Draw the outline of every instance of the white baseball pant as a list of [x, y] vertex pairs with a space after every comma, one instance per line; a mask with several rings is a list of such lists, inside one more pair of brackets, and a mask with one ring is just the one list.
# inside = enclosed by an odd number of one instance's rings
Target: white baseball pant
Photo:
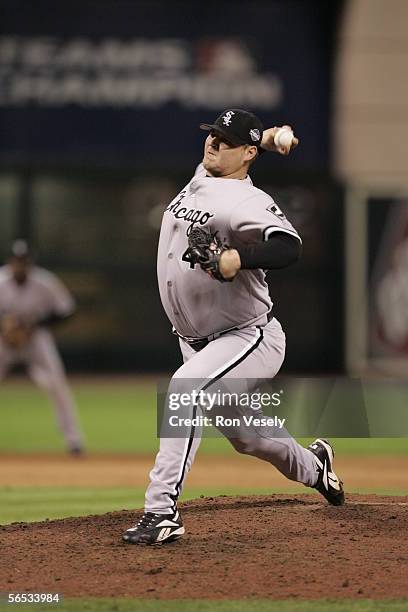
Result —
[[[213, 381], [221, 381], [225, 379], [238, 379], [234, 391], [238, 390], [242, 380], [242, 391], [247, 391], [247, 379], [264, 380], [273, 378], [278, 372], [284, 359], [285, 351], [285, 335], [279, 322], [274, 318], [263, 327], [249, 327], [229, 332], [212, 341], [200, 351], [196, 353], [185, 341], [180, 340], [184, 363], [175, 373], [170, 384], [169, 393], [176, 392], [182, 388], [180, 384], [183, 379], [193, 379], [202, 381], [205, 389]], [[174, 438], [160, 437], [160, 448], [153, 468], [150, 474], [150, 483], [146, 491], [145, 510], [149, 512], [166, 513], [173, 512], [200, 443], [201, 436], [200, 427], [191, 427], [185, 437]], [[281, 437], [267, 437], [258, 435], [256, 430], [249, 432], [247, 427], [246, 433], [238, 431], [229, 441], [238, 452], [255, 456], [272, 464], [289, 479], [312, 486], [318, 481], [315, 460], [313, 453], [299, 444], [285, 431]], [[190, 405], [190, 416], [197, 414], [197, 406]]]

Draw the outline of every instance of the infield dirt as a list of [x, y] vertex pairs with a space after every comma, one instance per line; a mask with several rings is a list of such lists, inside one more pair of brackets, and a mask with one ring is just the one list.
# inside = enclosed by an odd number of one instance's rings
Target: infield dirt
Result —
[[[61, 454], [2, 454], [0, 456], [0, 487], [37, 486], [116, 487], [145, 487], [148, 482], [148, 475], [152, 467], [154, 459], [153, 455], [134, 455], [92, 454], [79, 458], [74, 458]], [[253, 457], [234, 454], [224, 456], [200, 454], [195, 461], [194, 466], [188, 477], [187, 487], [202, 487], [204, 494], [207, 487], [232, 487], [253, 489], [258, 488], [274, 489], [278, 492], [297, 492], [303, 489], [301, 485], [289, 481], [269, 464]], [[387, 492], [407, 492], [408, 456], [342, 456], [336, 457], [336, 471], [346, 483], [346, 489], [367, 492], [383, 489]]]
[[135, 521], [136, 515], [128, 510], [103, 515], [27, 524], [21, 523], [0, 527], [0, 591], [27, 592], [59, 592], [65, 596], [132, 597], [167, 599], [198, 598], [215, 599], [270, 598], [397, 598], [408, 597], [408, 497], [394, 497], [349, 495], [347, 504], [339, 508], [331, 507], [314, 495], [270, 495], [270, 496], [206, 498], [184, 503], [180, 505], [186, 528], [186, 536], [173, 544], [151, 547], [129, 545], [121, 541], [121, 533]]

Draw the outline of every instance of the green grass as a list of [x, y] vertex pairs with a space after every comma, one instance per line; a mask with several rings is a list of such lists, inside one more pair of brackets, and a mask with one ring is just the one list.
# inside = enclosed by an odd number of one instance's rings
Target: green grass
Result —
[[79, 598], [63, 600], [60, 604], [12, 606], [0, 605], [0, 612], [8, 612], [12, 609], [34, 609], [41, 612], [52, 609], [61, 612], [75, 612], [79, 611], [90, 612], [329, 612], [403, 612], [408, 610], [408, 600], [384, 600], [380, 601], [366, 600], [314, 600], [310, 601], [272, 600], [247, 599], [238, 601], [218, 600], [173, 600], [169, 601], [132, 599], [88, 599]]
[[[112, 487], [85, 488], [71, 487], [1, 487], [0, 492], [0, 524], [6, 524], [14, 522], [28, 522], [76, 516], [85, 516], [93, 514], [102, 514], [113, 511], [126, 509], [130, 510], [143, 508], [145, 489], [141, 487], [126, 488]], [[237, 495], [268, 495], [272, 493], [305, 494], [311, 492], [303, 487], [289, 483], [286, 487], [271, 489], [271, 488], [205, 487], [187, 487], [181, 498], [182, 502], [202, 496]], [[375, 494], [382, 495], [405, 495], [400, 490], [384, 489], [378, 489]], [[361, 494], [373, 492], [359, 489], [355, 491]]]
[[[75, 395], [78, 403], [81, 420], [87, 441], [87, 448], [90, 452], [107, 453], [154, 453], [159, 445], [156, 435], [156, 386], [152, 383], [130, 382], [127, 378], [123, 383], [116, 381], [110, 383], [101, 378], [101, 385], [94, 381], [88, 382], [75, 381]], [[65, 450], [62, 438], [56, 430], [53, 412], [47, 397], [24, 380], [9, 382], [0, 386], [0, 452], [28, 453], [33, 452], [59, 452]], [[345, 454], [408, 454], [408, 438], [345, 438], [335, 440], [336, 451]], [[223, 438], [207, 438], [203, 440], [200, 453], [223, 454], [231, 452], [229, 444]], [[300, 443], [308, 443], [311, 439], [300, 439]]]
[[[159, 446], [156, 434], [156, 388], [153, 383], [124, 380], [106, 381], [102, 378], [100, 382], [75, 380], [75, 392], [87, 441], [87, 450], [92, 453], [147, 453], [153, 455]], [[0, 489], [0, 524], [15, 521], [30, 521], [102, 513], [117, 509], [143, 507], [144, 490], [140, 488], [80, 488], [76, 487], [60, 488], [9, 487]], [[64, 442], [55, 427], [53, 412], [47, 397], [23, 379], [3, 384], [0, 388], [0, 451], [21, 453], [44, 452], [64, 452]], [[338, 439], [334, 441], [337, 453], [355, 455], [408, 454], [408, 440], [404, 438], [387, 439], [383, 438], [357, 439]], [[198, 490], [187, 487], [185, 499], [195, 498], [200, 495], [272, 493], [271, 489], [207, 488]], [[228, 454], [233, 452], [228, 442], [221, 438], [205, 438], [202, 443], [199, 453], [216, 454]], [[288, 482], [286, 489], [278, 489], [274, 492], [304, 492]], [[381, 494], [402, 494], [399, 490], [377, 490]], [[310, 443], [310, 439], [299, 439], [304, 444]]]
[[[5, 524], [13, 522], [27, 522], [74, 516], [84, 516], [92, 514], [100, 514], [117, 510], [143, 508], [145, 489], [141, 487], [127, 488], [105, 488], [45, 487], [2, 487], [0, 491], [0, 524]], [[236, 494], [237, 490], [232, 488], [218, 487], [202, 489], [193, 488], [181, 499], [185, 500], [197, 498], [201, 495], [210, 496]], [[244, 494], [254, 491], [243, 489], [238, 492]], [[256, 492], [266, 494], [267, 490], [263, 489]]]
[[144, 488], [103, 488], [45, 487], [2, 487], [0, 491], [0, 524], [5, 524], [13, 522], [28, 522], [76, 516], [84, 516], [92, 514], [101, 514], [116, 510], [138, 508], [143, 506]]
[[[88, 488], [66, 487], [2, 487], [0, 491], [0, 524], [5, 524], [13, 522], [28, 522], [75, 516], [84, 516], [92, 514], [101, 514], [117, 510], [143, 508], [145, 489], [141, 487], [127, 488], [109, 487]], [[197, 488], [193, 487], [186, 490], [186, 494], [182, 496], [182, 501], [198, 498], [202, 495], [209, 496], [243, 494], [270, 494], [270, 489], [239, 489], [231, 487], [219, 487]], [[302, 488], [298, 487], [299, 492], [304, 492]]]
[[[87, 440], [88, 451], [111, 452], [136, 452], [140, 453], [151, 452], [157, 446], [156, 431], [156, 403], [155, 388], [149, 385], [131, 384], [126, 383], [109, 385], [103, 384], [82, 383], [76, 384], [75, 391], [81, 421]], [[58, 451], [65, 449], [62, 438], [56, 430], [53, 411], [47, 396], [28, 384], [9, 383], [0, 389], [0, 408], [2, 423], [0, 431], [0, 450], [9, 452]]]

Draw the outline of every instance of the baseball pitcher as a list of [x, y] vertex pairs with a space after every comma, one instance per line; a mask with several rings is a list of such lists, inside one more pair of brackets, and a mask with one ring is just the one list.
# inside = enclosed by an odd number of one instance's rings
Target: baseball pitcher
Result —
[[[179, 340], [184, 363], [172, 377], [169, 392], [179, 390], [181, 380], [190, 379], [202, 381], [200, 390], [208, 389], [212, 383], [232, 378], [239, 380], [273, 378], [281, 368], [285, 352], [285, 333], [272, 312], [272, 304], [265, 279], [265, 271], [289, 266], [297, 261], [301, 252], [301, 237], [271, 197], [254, 186], [248, 174], [250, 166], [265, 149], [287, 155], [298, 142], [289, 126], [264, 130], [261, 121], [252, 113], [239, 109], [227, 109], [211, 124], [201, 124], [201, 128], [209, 132], [204, 145], [204, 157], [193, 178], [167, 207], [163, 216], [159, 243], [157, 268], [160, 296], [167, 315]], [[139, 522], [124, 533], [123, 540], [135, 544], [156, 544], [175, 540], [185, 533], [177, 502], [200, 442], [200, 429], [192, 425], [184, 438], [161, 437], [160, 449], [151, 473], [145, 501], [145, 512]], [[333, 505], [344, 504], [343, 486], [332, 467], [334, 452], [328, 441], [319, 439], [307, 448], [302, 447], [287, 433], [282, 437], [259, 435], [247, 430], [236, 430], [228, 439], [238, 452], [255, 456], [270, 463], [288, 478], [316, 489]], [[201, 409], [193, 400], [189, 408], [192, 421]]]
[[58, 425], [64, 436], [69, 452], [73, 455], [81, 454], [83, 447], [83, 441], [76, 414], [76, 408], [67, 381], [63, 365], [50, 330], [50, 326], [69, 317], [74, 311], [74, 301], [65, 287], [51, 272], [32, 265], [31, 258], [27, 243], [18, 239], [12, 246], [12, 254], [7, 264], [0, 268], [0, 381], [14, 365], [21, 364], [26, 366], [30, 377], [34, 382], [48, 392], [54, 405]]

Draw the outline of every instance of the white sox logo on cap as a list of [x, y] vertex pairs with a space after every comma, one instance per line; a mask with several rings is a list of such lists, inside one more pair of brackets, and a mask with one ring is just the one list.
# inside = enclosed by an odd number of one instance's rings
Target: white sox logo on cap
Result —
[[231, 124], [232, 116], [235, 114], [234, 111], [228, 111], [223, 117], [223, 121], [224, 125], [228, 126]]
[[250, 132], [251, 139], [254, 141], [259, 141], [260, 139], [260, 131], [257, 129], [251, 129]]

